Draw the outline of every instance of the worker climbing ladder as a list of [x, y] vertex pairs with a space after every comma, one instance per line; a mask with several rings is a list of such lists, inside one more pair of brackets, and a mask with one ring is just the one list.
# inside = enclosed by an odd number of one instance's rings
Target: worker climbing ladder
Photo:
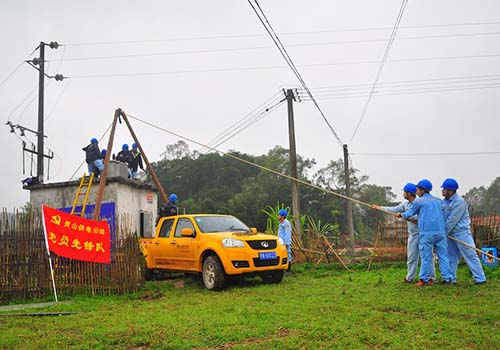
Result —
[[[93, 171], [88, 177], [85, 173], [81, 179], [75, 199], [71, 211], [71, 215], [76, 215], [82, 217], [84, 217], [86, 207], [90, 191], [93, 182], [94, 176]], [[77, 206], [81, 206], [80, 211], [76, 211]], [[83, 196], [83, 201], [81, 200]]]

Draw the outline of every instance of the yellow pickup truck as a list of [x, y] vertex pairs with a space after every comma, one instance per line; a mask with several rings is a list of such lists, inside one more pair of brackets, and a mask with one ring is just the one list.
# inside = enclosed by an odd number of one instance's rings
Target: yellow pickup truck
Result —
[[141, 238], [139, 242], [146, 261], [146, 279], [152, 279], [153, 273], [159, 271], [196, 273], [201, 274], [204, 286], [210, 290], [219, 290], [224, 288], [228, 276], [247, 275], [259, 275], [265, 283], [281, 283], [288, 264], [286, 248], [282, 240], [274, 235], [259, 233], [253, 228], [251, 229], [234, 216], [210, 214], [189, 214], [161, 218], [157, 225], [154, 238]]

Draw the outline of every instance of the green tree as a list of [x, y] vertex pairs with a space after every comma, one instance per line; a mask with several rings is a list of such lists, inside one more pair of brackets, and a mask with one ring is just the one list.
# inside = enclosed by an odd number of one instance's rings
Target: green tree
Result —
[[[162, 159], [152, 164], [167, 194], [174, 192], [179, 196], [180, 206], [190, 213], [226, 213], [235, 215], [251, 226], [256, 227], [260, 230], [266, 230], [267, 216], [261, 211], [268, 206], [283, 202], [286, 207], [291, 204], [290, 180], [217, 153], [201, 154], [191, 152], [186, 143], [178, 142], [172, 145], [168, 145]], [[301, 214], [314, 217], [316, 222], [322, 224], [331, 223], [333, 228], [340, 227], [340, 231], [345, 232], [345, 200], [319, 190], [299, 184]], [[301, 180], [317, 184], [340, 193], [345, 193], [345, 186], [343, 164], [341, 160], [330, 162], [327, 167], [319, 170], [311, 181], [307, 176], [315, 164], [314, 159], [308, 159], [297, 155], [298, 176]], [[282, 147], [276, 146], [265, 154], [257, 156], [230, 151], [229, 154], [274, 170], [282, 174], [290, 175], [289, 151]], [[368, 176], [359, 174], [358, 169], [351, 169], [351, 181], [354, 197], [383, 205], [392, 195], [388, 187], [380, 187], [367, 184]], [[374, 211], [355, 208], [355, 223], [358, 231], [369, 231], [369, 227], [376, 219]], [[368, 224], [363, 222], [368, 219]]]
[[490, 185], [485, 192], [483, 202], [484, 210], [491, 214], [496, 213], [500, 213], [500, 177], [497, 177]]
[[468, 204], [470, 210], [476, 215], [485, 215], [484, 200], [487, 189], [483, 186], [479, 187], [474, 187], [467, 192], [464, 196], [464, 198]]
[[[366, 175], [359, 175], [359, 170], [350, 166], [349, 175], [352, 198], [357, 199], [366, 203], [375, 203], [381, 205], [388, 205], [396, 196], [391, 191], [390, 187], [367, 184], [369, 177]], [[346, 195], [344, 163], [341, 158], [336, 161], [331, 161], [326, 167], [319, 170], [314, 177], [315, 183], [330, 190]], [[371, 237], [377, 220], [383, 220], [383, 214], [377, 212], [369, 208], [358, 205], [353, 205], [353, 215], [355, 230], [360, 237]], [[333, 199], [331, 194], [318, 197], [322, 199], [318, 204], [326, 208], [331, 214], [335, 216], [341, 232], [347, 232], [347, 227], [346, 208], [347, 200], [338, 198]], [[320, 212], [319, 218], [323, 218], [326, 213]]]
[[478, 216], [491, 215], [500, 213], [500, 177], [495, 178], [488, 187], [481, 186], [479, 187], [474, 187], [467, 192], [464, 196], [464, 198], [467, 202], [471, 211], [472, 211], [473, 215]]

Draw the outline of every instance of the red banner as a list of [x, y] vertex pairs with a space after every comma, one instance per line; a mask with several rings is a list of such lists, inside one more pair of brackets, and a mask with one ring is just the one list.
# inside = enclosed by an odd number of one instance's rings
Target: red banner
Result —
[[68, 213], [42, 205], [45, 233], [48, 244], [49, 250], [54, 253], [61, 256], [83, 261], [105, 263], [110, 264], [110, 231], [107, 221], [95, 221], [68, 214]]

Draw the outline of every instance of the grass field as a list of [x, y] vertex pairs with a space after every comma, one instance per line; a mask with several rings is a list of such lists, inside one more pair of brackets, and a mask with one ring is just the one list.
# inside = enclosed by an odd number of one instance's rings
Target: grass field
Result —
[[405, 266], [401, 265], [377, 266], [369, 273], [361, 266], [350, 274], [331, 265], [321, 266], [313, 272], [308, 264], [300, 266], [279, 285], [264, 285], [258, 278], [241, 281], [222, 292], [208, 292], [190, 277], [151, 282], [138, 294], [109, 297], [83, 297], [71, 298], [72, 302], [32, 312], [73, 311], [79, 314], [53, 317], [0, 316], [0, 349], [274, 349], [500, 349], [500, 287], [499, 270], [488, 271], [489, 280], [487, 284], [475, 287], [470, 280], [467, 268], [462, 266], [459, 271], [459, 283], [455, 286], [435, 285], [421, 288], [400, 283], [405, 274]]

